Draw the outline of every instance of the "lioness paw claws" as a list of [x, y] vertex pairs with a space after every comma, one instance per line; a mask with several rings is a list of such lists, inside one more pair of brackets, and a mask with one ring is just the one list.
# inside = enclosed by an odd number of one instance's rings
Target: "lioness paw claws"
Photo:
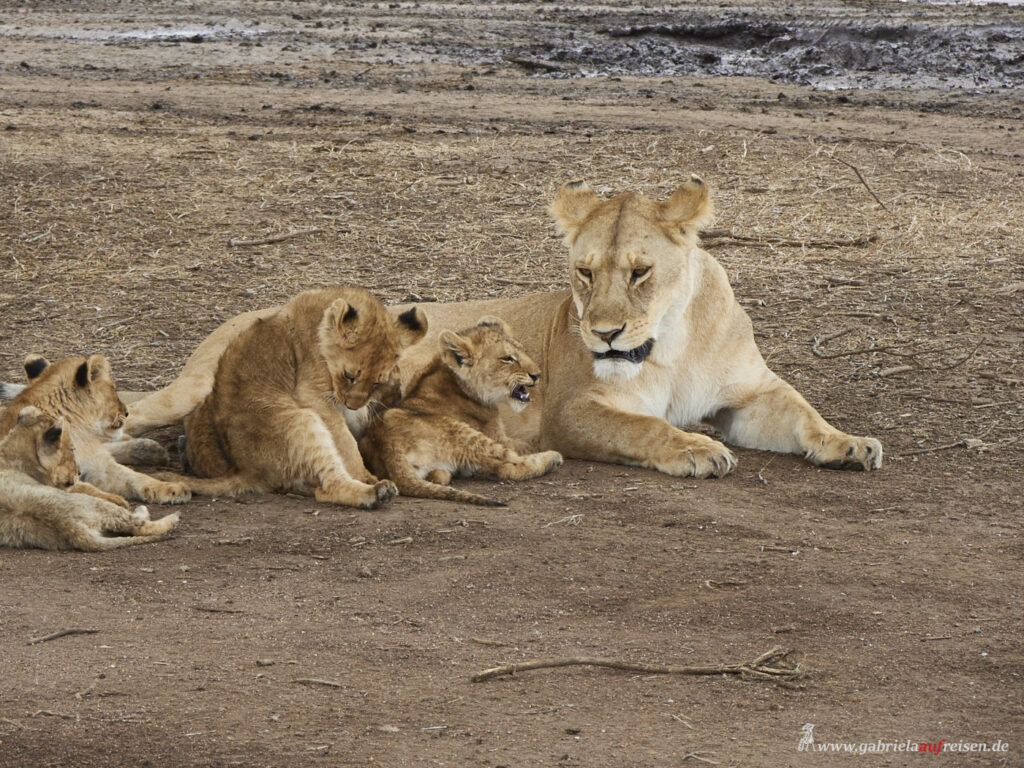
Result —
[[191, 493], [183, 483], [177, 482], [158, 482], [146, 486], [141, 489], [140, 495], [145, 502], [158, 503], [180, 504], [188, 502], [191, 498]]
[[881, 467], [883, 451], [880, 442], [875, 438], [841, 435], [829, 438], [823, 438], [813, 447], [805, 452], [806, 459], [824, 468], [831, 469], [860, 471], [877, 469]]

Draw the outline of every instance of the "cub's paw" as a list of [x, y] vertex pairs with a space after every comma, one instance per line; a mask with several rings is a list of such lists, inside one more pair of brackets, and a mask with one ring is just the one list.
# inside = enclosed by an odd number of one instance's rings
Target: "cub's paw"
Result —
[[434, 469], [429, 472], [426, 477], [426, 481], [440, 485], [449, 485], [452, 478], [452, 474], [450, 471], [443, 469]]
[[546, 451], [536, 455], [539, 457], [544, 474], [552, 471], [556, 468], [562, 465], [564, 461], [562, 455], [556, 451]]
[[376, 482], [372, 487], [378, 503], [383, 503], [399, 495], [398, 487], [391, 480], [382, 480]]
[[132, 510], [131, 515], [132, 522], [137, 526], [140, 526], [150, 521], [150, 514], [148, 508], [143, 505], [138, 505]]
[[151, 503], [170, 504], [180, 504], [188, 502], [191, 498], [191, 493], [183, 482], [174, 482], [154, 481], [140, 488], [140, 495], [143, 500]]
[[877, 469], [881, 467], [883, 451], [880, 442], [876, 439], [868, 437], [859, 437], [838, 433], [834, 435], [823, 436], [813, 441], [811, 446], [805, 450], [805, 458], [812, 463], [830, 469], [836, 469], [860, 471]]
[[687, 438], [665, 448], [665, 458], [655, 461], [648, 465], [660, 471], [679, 477], [714, 478], [722, 477], [732, 471], [738, 463], [731, 451], [722, 443], [702, 435], [687, 435]]

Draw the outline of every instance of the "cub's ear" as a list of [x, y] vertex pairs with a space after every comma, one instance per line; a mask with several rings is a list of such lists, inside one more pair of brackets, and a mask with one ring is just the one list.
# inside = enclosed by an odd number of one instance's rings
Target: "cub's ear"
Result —
[[76, 369], [75, 380], [77, 385], [82, 388], [86, 387], [92, 382], [102, 379], [110, 379], [110, 368], [109, 363], [105, 357], [97, 354], [91, 356]]
[[512, 328], [503, 320], [495, 316], [488, 315], [480, 318], [476, 325], [480, 326], [489, 327], [497, 329], [507, 337], [511, 339], [513, 336]]
[[710, 224], [714, 217], [714, 210], [707, 186], [698, 176], [692, 175], [690, 180], [678, 188], [669, 199], [659, 204], [660, 219], [673, 230], [681, 230], [683, 234], [694, 233]]
[[61, 416], [43, 435], [43, 443], [46, 445], [51, 447], [59, 444], [62, 436], [63, 428], [63, 419]]
[[358, 309], [343, 299], [337, 299], [325, 310], [325, 317], [328, 327], [336, 328], [339, 333], [344, 336], [353, 331], [358, 326], [359, 314]]
[[43, 356], [36, 354], [29, 354], [24, 361], [24, 368], [27, 378], [30, 383], [40, 376], [43, 371], [50, 365], [49, 361]]
[[556, 223], [559, 233], [565, 236], [567, 244], [571, 244], [576, 238], [583, 223], [600, 203], [601, 199], [596, 196], [586, 182], [579, 180], [566, 183], [560, 189], [550, 207], [549, 211]]
[[473, 366], [473, 349], [469, 339], [449, 330], [443, 330], [439, 338], [443, 361], [452, 368], [464, 366]]
[[43, 416], [42, 412], [37, 408], [33, 406], [26, 406], [19, 412], [17, 424], [22, 427], [31, 427], [38, 423]]
[[416, 343], [424, 337], [428, 328], [428, 322], [424, 312], [417, 307], [413, 307], [397, 316], [396, 320], [400, 345], [403, 349]]

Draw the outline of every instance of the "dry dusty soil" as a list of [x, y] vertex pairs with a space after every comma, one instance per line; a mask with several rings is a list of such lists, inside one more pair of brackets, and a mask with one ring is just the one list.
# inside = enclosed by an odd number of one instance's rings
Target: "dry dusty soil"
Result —
[[[842, 429], [879, 437], [887, 453], [881, 472], [842, 473], [812, 468], [799, 458], [739, 450], [740, 467], [726, 479], [698, 481], [573, 460], [549, 477], [508, 487], [468, 480], [467, 486], [511, 499], [507, 510], [398, 499], [379, 512], [356, 512], [286, 495], [189, 502], [173, 540], [104, 555], [0, 550], [0, 766], [790, 766], [847, 764], [858, 758], [796, 751], [804, 723], [819, 742], [1008, 742], [1010, 751], [957, 755], [870, 754], [857, 765], [1024, 766], [1024, 489], [1024, 316], [1021, 6], [931, 6], [915, 3], [788, 4], [770, 20], [741, 5], [655, 7], [540, 3], [61, 2], [3, 1], [0, 24], [0, 379], [18, 381], [24, 354], [106, 353], [123, 388], [150, 389], [170, 382], [193, 347], [226, 317], [328, 282], [359, 281], [390, 302], [518, 295], [565, 284], [564, 252], [544, 209], [561, 181], [584, 176], [599, 190], [665, 195], [695, 171], [715, 190], [719, 217], [704, 246], [725, 265], [770, 363]], [[539, 670], [476, 684], [470, 675], [498, 663], [567, 655], [686, 665], [746, 661], [777, 645], [795, 650], [809, 674], [795, 689], [733, 676], [660, 676], [588, 667]], [[98, 631], [30, 645], [28, 639], [71, 627]], [[262, 247], [228, 242], [300, 232]]]

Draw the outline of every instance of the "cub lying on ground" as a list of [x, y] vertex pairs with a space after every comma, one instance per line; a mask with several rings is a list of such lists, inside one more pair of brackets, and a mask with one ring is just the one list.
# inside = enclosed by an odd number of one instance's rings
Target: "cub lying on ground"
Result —
[[401, 351], [423, 337], [427, 327], [422, 311], [413, 308], [397, 316], [388, 313], [380, 302], [359, 287], [346, 286], [300, 293], [273, 315], [258, 320], [231, 342], [218, 362], [212, 391], [185, 420], [185, 468], [204, 479], [184, 478], [193, 491], [220, 495], [258, 490], [290, 490], [315, 493], [317, 500], [373, 509], [398, 493], [393, 483], [376, 479], [365, 467], [347, 420], [357, 427], [365, 420], [371, 403], [390, 404], [400, 393], [397, 361]]
[[[132, 513], [123, 507], [94, 496], [68, 493], [58, 489], [73, 486], [78, 478], [71, 438], [63, 428], [63, 421], [45, 415], [32, 405], [20, 409], [13, 427], [0, 442], [0, 545], [19, 548], [32, 547], [55, 550], [79, 549], [89, 551], [105, 550], [154, 541], [166, 537], [178, 524], [178, 514], [173, 514], [152, 522], [145, 506], [139, 506]], [[107, 533], [124, 535], [107, 537]]]
[[512, 339], [508, 325], [496, 318], [485, 317], [475, 326], [457, 334], [447, 329], [440, 334], [440, 352], [410, 388], [400, 405], [383, 412], [370, 426], [359, 447], [373, 472], [394, 481], [402, 495], [498, 506], [504, 504], [447, 485], [454, 472], [468, 475], [481, 470], [503, 479], [527, 479], [545, 474], [562, 464], [562, 456], [554, 451], [522, 455], [529, 447], [506, 436], [497, 407], [506, 401], [515, 411], [522, 411], [530, 401], [529, 389], [540, 379], [540, 370], [520, 344]]
[[[165, 459], [167, 454], [151, 440], [121, 440], [121, 431], [127, 416], [126, 408], [119, 399], [107, 359], [101, 355], [69, 357], [52, 364], [39, 355], [29, 355], [24, 362], [30, 385], [18, 394], [0, 418], [0, 436], [5, 435], [14, 425], [20, 412], [27, 406], [34, 406], [53, 420], [61, 417], [72, 442], [79, 471], [84, 479], [71, 490], [95, 495], [116, 502], [109, 494], [156, 503], [185, 503], [191, 496], [181, 483], [165, 482], [120, 465], [111, 452], [112, 448], [122, 454], [155, 455], [148, 449], [154, 446]], [[109, 495], [98, 493], [97, 487]], [[105, 443], [101, 439], [115, 441]]]

